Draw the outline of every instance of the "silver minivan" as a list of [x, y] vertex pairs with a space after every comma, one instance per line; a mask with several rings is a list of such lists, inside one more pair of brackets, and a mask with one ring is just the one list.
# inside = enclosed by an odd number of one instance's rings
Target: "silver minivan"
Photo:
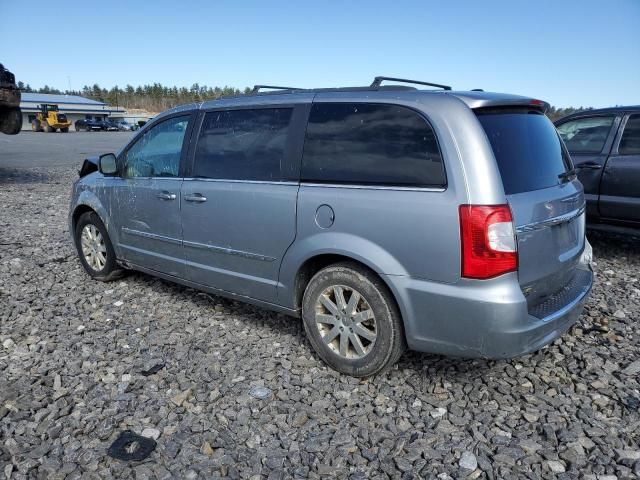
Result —
[[[420, 90], [396, 84], [401, 80], [378, 76], [370, 87], [308, 90], [257, 87], [249, 94], [178, 107], [161, 114], [143, 128], [120, 153], [86, 159], [72, 193], [69, 223], [82, 265], [91, 277], [104, 281], [116, 279], [128, 268], [302, 318], [310, 343], [324, 361], [338, 371], [356, 376], [371, 376], [396, 362], [405, 349], [466, 357], [505, 358], [536, 351], [563, 333], [577, 320], [592, 284], [591, 249], [585, 238], [585, 199], [570, 159], [554, 127], [544, 113], [548, 104], [533, 98], [476, 91], [454, 91], [444, 85], [405, 81], [433, 88]], [[395, 80], [395, 86], [380, 85], [384, 80]]]

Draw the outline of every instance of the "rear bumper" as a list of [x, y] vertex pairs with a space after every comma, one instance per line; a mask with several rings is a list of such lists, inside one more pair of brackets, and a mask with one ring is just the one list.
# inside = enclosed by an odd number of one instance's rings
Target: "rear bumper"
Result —
[[398, 299], [403, 316], [408, 347], [414, 350], [454, 356], [497, 359], [514, 357], [538, 350], [564, 333], [578, 320], [592, 285], [593, 275], [588, 265], [581, 265], [581, 279], [571, 299], [553, 312], [547, 311], [542, 319], [532, 315], [517, 280], [517, 274], [513, 273], [488, 281], [463, 281], [456, 285], [440, 284], [408, 277], [392, 276], [385, 277]]

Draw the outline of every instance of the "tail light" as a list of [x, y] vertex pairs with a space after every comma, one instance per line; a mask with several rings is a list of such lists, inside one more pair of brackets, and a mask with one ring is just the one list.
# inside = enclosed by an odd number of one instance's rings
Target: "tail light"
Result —
[[462, 276], [467, 278], [482, 279], [492, 278], [517, 269], [517, 252], [515, 235], [511, 211], [508, 205], [461, 205], [459, 209], [462, 253]]

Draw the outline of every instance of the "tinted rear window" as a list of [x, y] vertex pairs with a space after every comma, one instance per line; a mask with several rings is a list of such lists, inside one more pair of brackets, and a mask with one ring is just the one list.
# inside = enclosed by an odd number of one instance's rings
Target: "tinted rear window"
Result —
[[554, 126], [546, 116], [539, 112], [527, 111], [476, 111], [479, 120], [491, 144], [501, 175], [506, 195], [548, 188], [561, 183], [560, 174], [567, 171], [570, 162]]
[[306, 133], [302, 166], [302, 180], [317, 182], [374, 185], [441, 187], [446, 184], [442, 159], [433, 129], [418, 113], [405, 107], [394, 105], [355, 103], [315, 103], [312, 107]]

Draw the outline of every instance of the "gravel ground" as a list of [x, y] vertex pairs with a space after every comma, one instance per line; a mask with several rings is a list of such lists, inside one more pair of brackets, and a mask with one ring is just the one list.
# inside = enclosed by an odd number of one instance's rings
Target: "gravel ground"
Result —
[[[66, 166], [45, 171], [3, 170], [0, 188], [0, 478], [320, 478], [564, 478], [609, 479], [640, 478], [640, 239], [591, 234], [598, 269], [597, 282], [580, 323], [561, 339], [540, 352], [510, 361], [472, 361], [407, 352], [394, 370], [364, 382], [328, 370], [312, 352], [298, 320], [164, 282], [142, 274], [132, 274], [112, 284], [93, 282], [84, 274], [69, 241], [66, 220], [70, 187], [76, 169]], [[157, 439], [157, 449], [143, 462], [127, 463], [106, 456], [107, 448], [120, 432], [128, 429]], [[253, 398], [249, 392], [258, 385], [271, 389], [267, 399]], [[140, 373], [158, 362], [165, 366], [147, 377]]]

